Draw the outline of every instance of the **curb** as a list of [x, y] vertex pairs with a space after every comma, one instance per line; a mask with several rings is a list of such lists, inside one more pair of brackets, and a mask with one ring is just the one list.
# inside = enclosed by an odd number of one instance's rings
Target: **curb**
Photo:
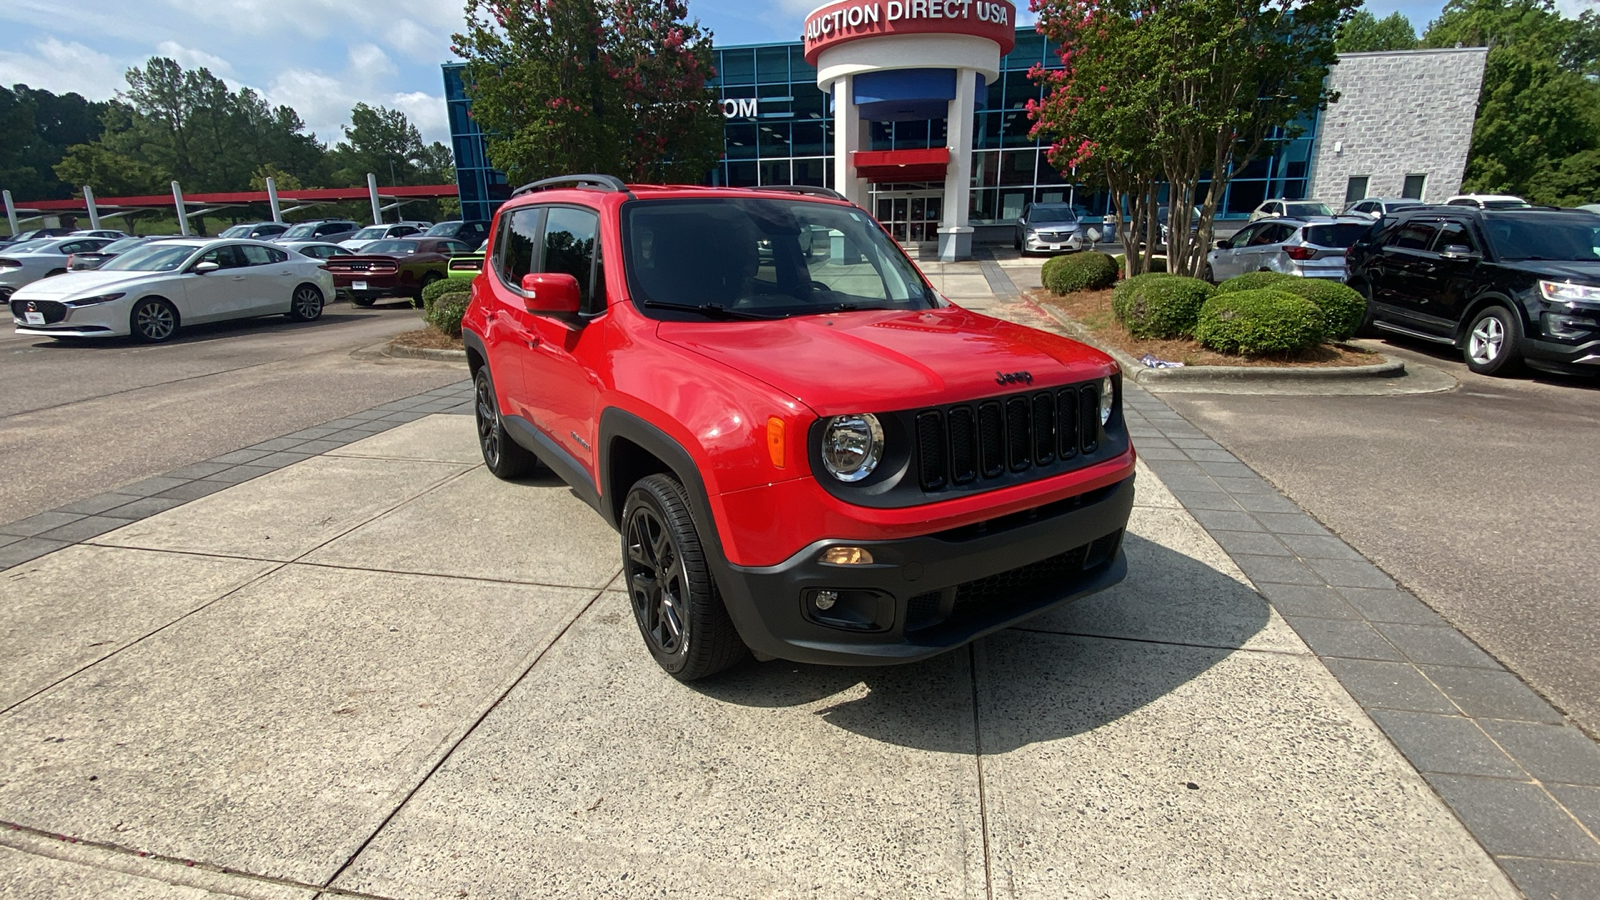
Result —
[[467, 355], [465, 350], [408, 347], [391, 342], [381, 345], [378, 349], [382, 356], [394, 358], [410, 358], [436, 361], [459, 362], [466, 362]]
[[1200, 366], [1152, 370], [1122, 351], [1096, 342], [1085, 328], [1047, 304], [1042, 304], [1024, 296], [1023, 301], [1049, 316], [1071, 332], [1075, 338], [1095, 346], [1114, 358], [1122, 368], [1124, 375], [1137, 383], [1192, 383], [1226, 381], [1319, 381], [1398, 377], [1407, 374], [1403, 360], [1379, 354], [1382, 362], [1368, 365], [1321, 368], [1294, 367]]

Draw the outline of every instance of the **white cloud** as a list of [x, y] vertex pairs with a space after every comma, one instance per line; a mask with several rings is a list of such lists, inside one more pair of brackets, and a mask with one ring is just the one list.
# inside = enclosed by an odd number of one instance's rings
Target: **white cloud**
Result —
[[418, 129], [425, 143], [440, 142], [449, 145], [450, 141], [446, 102], [442, 95], [430, 95], [424, 92], [393, 94], [386, 106], [404, 111]]
[[386, 52], [374, 44], [368, 43], [357, 43], [348, 48], [349, 75], [363, 82], [371, 82], [383, 77], [398, 77], [399, 71]]
[[195, 69], [203, 67], [210, 70], [212, 74], [225, 79], [233, 79], [235, 75], [232, 65], [222, 57], [200, 50], [183, 46], [175, 41], [168, 40], [157, 44], [156, 51], [161, 55], [174, 60], [187, 69]]
[[77, 42], [65, 42], [52, 36], [30, 42], [31, 52], [0, 50], [0, 85], [24, 84], [58, 94], [76, 92], [91, 100], [107, 100], [126, 85], [124, 77], [127, 65]]
[[410, 18], [400, 20], [379, 36], [386, 43], [412, 58], [427, 63], [438, 63], [450, 57], [450, 36], [454, 31], [426, 28]]

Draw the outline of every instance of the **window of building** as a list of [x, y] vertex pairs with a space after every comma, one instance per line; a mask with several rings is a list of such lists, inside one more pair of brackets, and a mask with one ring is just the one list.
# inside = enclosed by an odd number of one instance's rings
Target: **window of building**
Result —
[[1403, 186], [1402, 197], [1409, 199], [1423, 200], [1426, 182], [1427, 174], [1410, 174], [1405, 177]]
[[1369, 176], [1351, 176], [1348, 180], [1344, 204], [1349, 205], [1366, 198], [1368, 190]]

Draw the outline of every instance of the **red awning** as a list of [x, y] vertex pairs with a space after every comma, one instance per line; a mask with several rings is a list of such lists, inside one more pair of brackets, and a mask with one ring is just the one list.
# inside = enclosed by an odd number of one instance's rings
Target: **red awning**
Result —
[[926, 149], [885, 151], [857, 151], [851, 154], [857, 175], [873, 183], [917, 182], [943, 180], [950, 157], [948, 147]]

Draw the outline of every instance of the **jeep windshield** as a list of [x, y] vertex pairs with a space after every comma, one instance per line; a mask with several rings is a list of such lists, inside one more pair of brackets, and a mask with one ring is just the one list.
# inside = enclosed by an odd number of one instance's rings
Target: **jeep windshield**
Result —
[[635, 201], [623, 207], [623, 239], [631, 295], [646, 315], [659, 318], [698, 316], [720, 320], [783, 317], [865, 309], [927, 309], [938, 305], [932, 292], [898, 246], [861, 209], [811, 201], [732, 197], [724, 198]]
[[1581, 215], [1501, 212], [1486, 217], [1484, 225], [1490, 244], [1499, 259], [1509, 260], [1600, 261], [1600, 228]]

